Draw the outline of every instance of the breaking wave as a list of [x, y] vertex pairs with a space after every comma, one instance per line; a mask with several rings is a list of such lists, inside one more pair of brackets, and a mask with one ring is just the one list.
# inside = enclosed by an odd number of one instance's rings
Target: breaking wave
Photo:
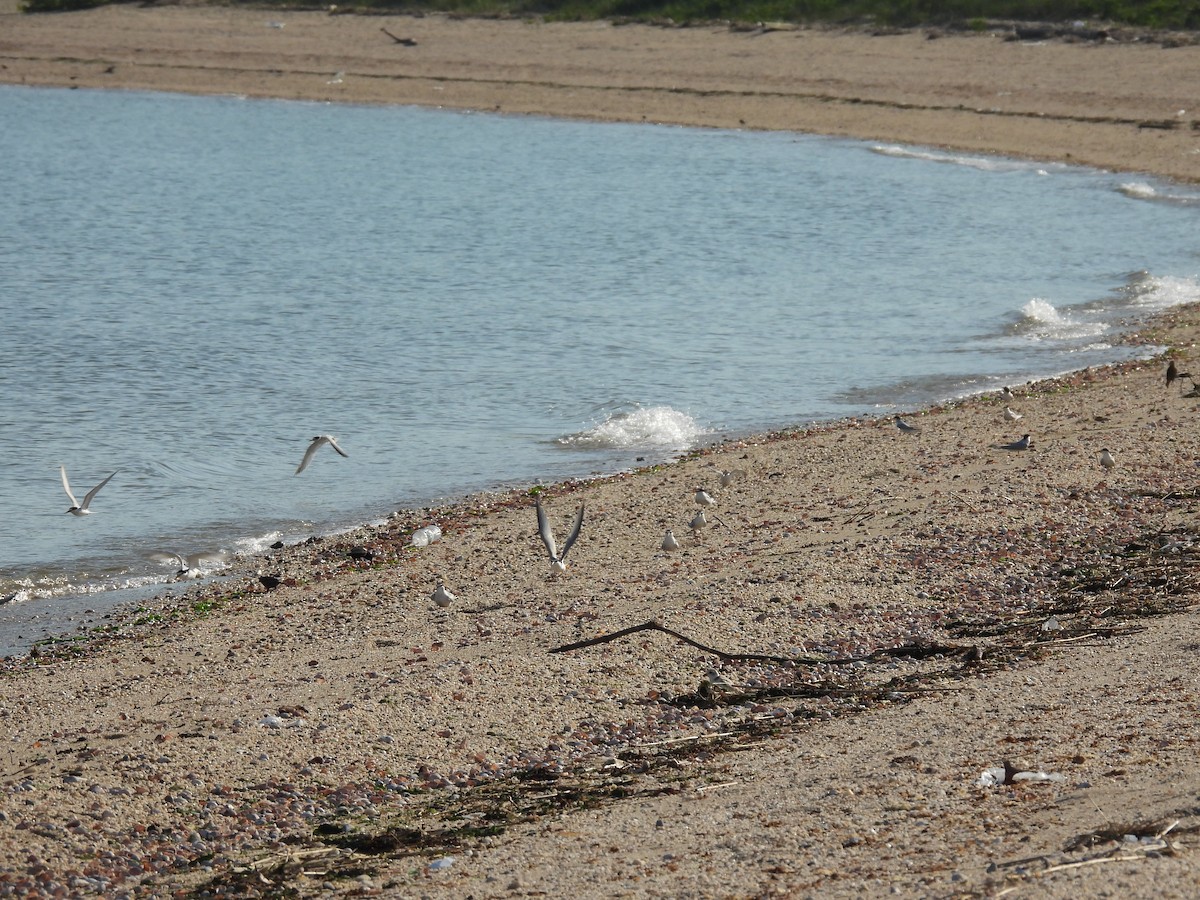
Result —
[[643, 447], [670, 449], [689, 449], [706, 432], [691, 416], [667, 406], [652, 406], [614, 413], [598, 424], [588, 429], [558, 438], [555, 443], [565, 448], [590, 450], [603, 449], [629, 449]]

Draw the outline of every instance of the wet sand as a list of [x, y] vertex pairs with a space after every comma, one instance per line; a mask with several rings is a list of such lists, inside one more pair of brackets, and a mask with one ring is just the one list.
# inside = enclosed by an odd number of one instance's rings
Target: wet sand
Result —
[[[677, 897], [810, 896], [1191, 897], [1200, 883], [1195, 582], [1197, 401], [1163, 380], [1163, 359], [1099, 370], [912, 414], [921, 432], [902, 435], [889, 420], [839, 422], [707, 448], [677, 463], [611, 478], [545, 487], [543, 501], [560, 540], [581, 502], [588, 512], [566, 576], [551, 576], [527, 489], [477, 497], [452, 508], [401, 513], [388, 525], [239, 560], [230, 581], [171, 592], [88, 639], [47, 647], [0, 670], [0, 895], [159, 895], [224, 888], [232, 896], [296, 895]], [[1190, 102], [1198, 96], [1196, 48], [1013, 44], [994, 38], [561, 25], [177, 7], [113, 8], [55, 17], [0, 17], [0, 77], [11, 82], [436, 105], [594, 118], [805, 130], [1092, 163], [1198, 181]], [[1200, 314], [1180, 309], [1134, 339], [1172, 348], [1185, 372], [1196, 367]], [[1047, 778], [984, 786], [980, 775], [1006, 761]], [[436, 519], [445, 536], [422, 550], [407, 545], [413, 528]], [[691, 530], [698, 484], [717, 498], [705, 528]], [[560, 648], [650, 622], [664, 626], [569, 650]], [[430, 599], [439, 578], [457, 595], [446, 608]], [[1028, 431], [1032, 450], [997, 449]], [[1169, 130], [1130, 121], [1179, 119]], [[660, 549], [669, 527], [683, 548]]]

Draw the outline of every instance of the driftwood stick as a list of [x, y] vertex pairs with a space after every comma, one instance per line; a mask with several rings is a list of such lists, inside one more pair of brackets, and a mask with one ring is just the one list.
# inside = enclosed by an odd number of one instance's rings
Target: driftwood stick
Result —
[[652, 620], [642, 624], [628, 627], [615, 632], [551, 649], [549, 653], [564, 653], [604, 643], [642, 631], [651, 630], [660, 631], [702, 651], [727, 660], [754, 660], [787, 663], [803, 662], [812, 663], [820, 663], [826, 660], [789, 657], [751, 653], [729, 653], [700, 643], [655, 621]]
[[405, 46], [415, 46], [417, 42], [415, 39], [404, 37], [398, 37], [383, 27], [379, 29], [396, 43]]

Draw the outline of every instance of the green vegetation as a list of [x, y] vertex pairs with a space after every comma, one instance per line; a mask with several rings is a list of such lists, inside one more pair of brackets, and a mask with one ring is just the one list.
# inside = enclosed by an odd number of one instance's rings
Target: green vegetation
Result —
[[[346, 0], [337, 5], [344, 11], [411, 13], [442, 12], [481, 17], [513, 16], [565, 20], [603, 19], [682, 23], [706, 21], [824, 23], [886, 26], [953, 25], [979, 31], [987, 21], [1012, 20], [1057, 23], [1080, 21], [1162, 29], [1200, 30], [1200, 4], [1193, 0]], [[103, 5], [111, 0], [25, 0], [26, 12], [49, 12], [88, 8]], [[263, 0], [249, 5], [230, 0], [229, 5], [325, 8], [331, 4], [315, 0]]]

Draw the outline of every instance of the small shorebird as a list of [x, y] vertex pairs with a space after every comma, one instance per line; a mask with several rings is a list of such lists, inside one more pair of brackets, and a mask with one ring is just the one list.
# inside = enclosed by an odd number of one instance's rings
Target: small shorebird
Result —
[[1185, 372], [1179, 372], [1174, 360], [1173, 359], [1168, 362], [1165, 381], [1167, 388], [1177, 379], [1192, 378], [1191, 373]]
[[549, 524], [539, 498], [535, 498], [539, 534], [550, 558], [552, 575], [563, 574], [566, 570], [565, 558], [570, 549], [579, 537], [584, 517], [584, 504], [580, 505], [572, 530], [564, 543], [561, 553], [558, 552], [553, 532]]
[[721, 471], [719, 479], [719, 483], [722, 488], [728, 487], [744, 473], [740, 470], [731, 470], [727, 471]]
[[341, 456], [348, 458], [348, 454], [343, 451], [338, 445], [334, 436], [330, 435], [319, 435], [313, 437], [309, 445], [306, 450], [302, 460], [294, 474], [300, 474], [309, 464], [314, 455], [321, 446], [327, 443]]
[[1106, 448], [1100, 451], [1099, 458], [1099, 462], [1101, 466], [1107, 469], [1111, 469], [1115, 467], [1116, 463], [1114, 458], [1110, 451]]
[[680, 544], [674, 535], [672, 529], [667, 529], [661, 545], [661, 549], [668, 552], [672, 552], [677, 550], [680, 548]]
[[90, 515], [90, 505], [95, 496], [117, 472], [111, 474], [88, 492], [80, 503], [73, 493], [69, 484], [65, 466], [60, 466], [61, 477], [63, 486], [72, 504], [66, 512], [76, 516]]
[[693, 532], [697, 532], [704, 528], [708, 524], [704, 510], [701, 508], [689, 523], [689, 527]]
[[911, 434], [918, 433], [922, 430], [917, 426], [911, 424], [902, 419], [899, 415], [894, 418], [895, 425], [900, 432]]
[[1001, 396], [1006, 400], [1010, 400], [1015, 399], [1015, 395], [1009, 386], [1005, 386], [1001, 391]]
[[1027, 450], [1030, 445], [1030, 435], [1026, 434], [1020, 439], [1010, 443], [997, 445], [997, 449], [1016, 451], [1020, 451]]
[[1023, 414], [1016, 412], [1010, 407], [1006, 407], [1003, 414], [1004, 420], [1013, 422], [1018, 421], [1023, 418]]
[[1166, 387], [1167, 385], [1169, 387], [1178, 376], [1178, 370], [1175, 361], [1172, 359], [1169, 360], [1165, 376]]
[[711, 508], [717, 506], [717, 501], [701, 487], [698, 487], [695, 494], [695, 502], [703, 508]]
[[431, 598], [436, 605], [443, 608], [447, 607], [457, 598], [453, 593], [446, 588], [443, 582], [439, 579]]

